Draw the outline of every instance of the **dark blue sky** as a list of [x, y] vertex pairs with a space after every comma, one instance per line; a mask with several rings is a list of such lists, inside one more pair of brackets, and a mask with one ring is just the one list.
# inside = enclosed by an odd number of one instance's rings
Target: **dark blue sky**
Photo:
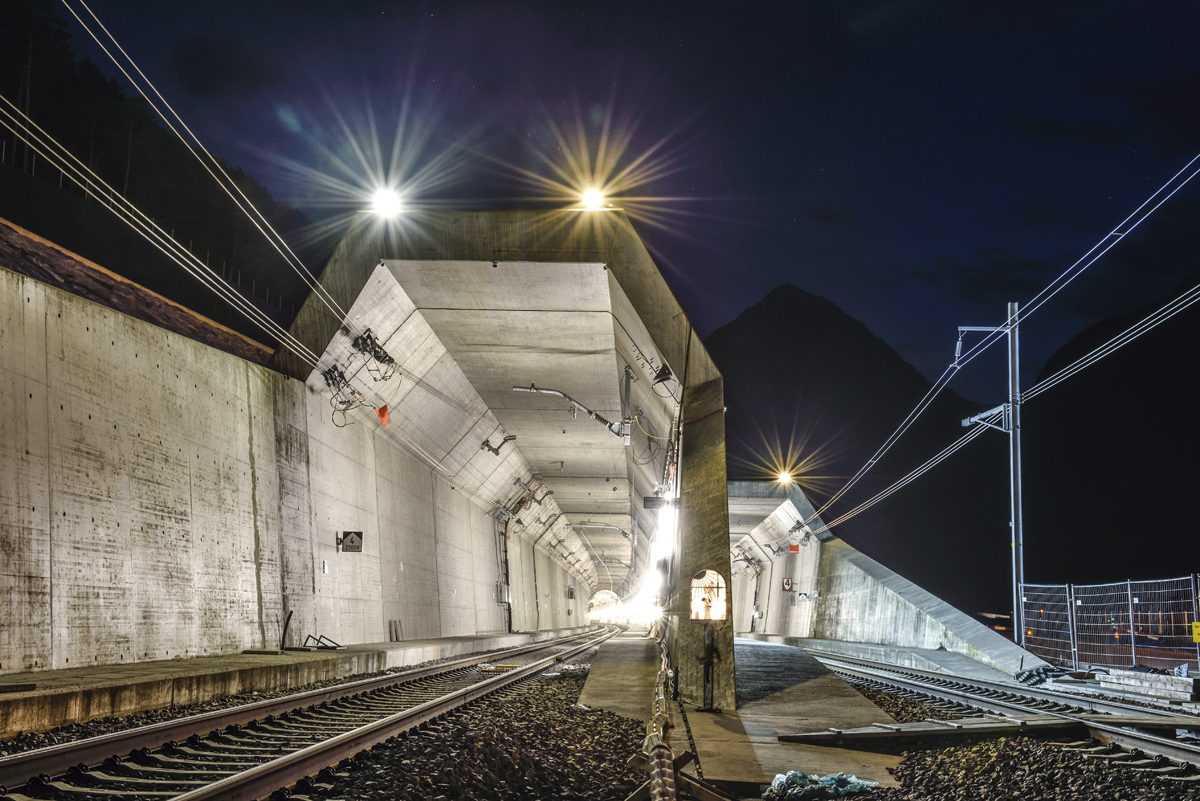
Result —
[[[662, 228], [635, 220], [700, 332], [709, 333], [784, 281], [828, 298], [862, 321], [931, 379], [951, 360], [957, 325], [999, 324], [1007, 300], [1025, 301], [1100, 239], [1200, 150], [1200, 67], [1195, 57], [1200, 5], [1187, 1], [969, 4], [931, 0], [780, 4], [261, 2], [174, 3], [94, 0], [91, 7], [214, 152], [258, 177], [278, 196], [322, 216], [318, 185], [280, 166], [283, 158], [325, 174], [350, 153], [337, 113], [361, 141], [368, 104], [387, 153], [403, 96], [411, 97], [404, 148], [410, 177], [431, 163], [455, 168], [412, 200], [453, 206], [528, 205], [537, 191], [498, 162], [548, 173], [535, 150], [561, 164], [551, 125], [571, 128], [578, 114], [593, 143], [610, 102], [616, 131], [632, 131], [624, 164], [663, 141], [650, 161], [671, 171], [631, 193], [668, 199], [650, 204]], [[1057, 347], [1086, 324], [1161, 296], [1198, 269], [1200, 187], [1188, 188], [1022, 327], [1026, 383]], [[951, 386], [980, 402], [1000, 402], [1002, 365], [988, 358], [974, 364]], [[92, 53], [78, 30], [77, 50]]]

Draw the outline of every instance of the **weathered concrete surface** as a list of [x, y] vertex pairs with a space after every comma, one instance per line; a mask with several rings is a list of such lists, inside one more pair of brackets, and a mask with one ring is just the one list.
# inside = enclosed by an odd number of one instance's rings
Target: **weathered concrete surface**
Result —
[[781, 743], [776, 739], [781, 735], [824, 730], [830, 727], [851, 728], [892, 720], [889, 716], [799, 648], [740, 640], [735, 643], [738, 667], [738, 709], [715, 714], [702, 713], [685, 704], [686, 714], [705, 779], [744, 783], [769, 783], [776, 774], [796, 770], [823, 775], [840, 771], [886, 786], [897, 786], [887, 769], [900, 764], [897, 756], [837, 748]]
[[1010, 674], [1046, 663], [962, 612], [837, 539], [820, 543], [819, 596], [811, 636], [817, 639], [870, 643], [936, 650], [940, 648], [965, 655], [979, 662]]
[[[414, 355], [417, 376], [442, 367], [441, 353], [458, 369], [443, 373], [464, 381], [484, 403], [475, 427], [462, 433], [457, 449], [426, 450], [449, 469], [478, 504], [508, 505], [514, 482], [535, 474], [555, 496], [510, 524], [513, 541], [524, 538], [600, 590], [630, 591], [646, 570], [648, 542], [657, 524], [642, 502], [666, 471], [666, 442], [680, 402], [684, 421], [693, 418], [683, 392], [718, 387], [710, 399], [721, 408], [719, 373], [630, 222], [619, 212], [486, 211], [416, 213], [385, 224], [365, 218], [353, 225], [321, 275], [320, 282], [354, 326], [371, 326], [392, 352]], [[688, 526], [699, 525], [704, 537], [726, 537], [723, 420], [716, 416], [683, 435], [680, 476], [685, 532], [679, 554], [699, 552]], [[315, 296], [305, 304], [290, 331], [311, 350], [344, 365], [354, 358], [346, 325]], [[582, 415], [573, 419], [562, 399], [511, 390], [533, 384], [567, 393], [610, 420], [621, 419], [623, 371], [628, 366], [636, 383], [630, 401], [644, 415], [628, 446]], [[690, 694], [699, 654], [694, 630], [677, 641], [675, 658], [686, 674], [682, 685]], [[456, 422], [435, 414], [408, 425], [409, 414], [392, 414], [406, 437], [420, 441], [430, 428]], [[310, 364], [281, 348], [272, 364], [283, 372], [315, 384]], [[729, 633], [721, 634], [723, 683], [732, 694], [732, 648]], [[499, 460], [479, 447], [493, 435], [518, 437]], [[714, 551], [703, 562], [729, 578], [728, 554]], [[691, 582], [677, 561], [672, 570], [673, 582]], [[513, 618], [539, 610], [514, 601]], [[400, 386], [395, 408], [401, 408], [410, 390]], [[664, 366], [671, 377], [661, 384], [651, 384]], [[619, 527], [623, 532], [578, 526], [588, 523]], [[690, 456], [691, 448], [707, 449], [704, 458]], [[532, 575], [536, 566], [516, 567]]]
[[37, 683], [34, 691], [0, 694], [0, 741], [21, 732], [46, 731], [55, 727], [100, 718], [203, 703], [232, 694], [275, 692], [316, 682], [496, 649], [513, 647], [577, 633], [581, 628], [518, 634], [447, 638], [395, 644], [383, 643], [348, 647], [346, 651], [288, 652], [276, 655], [243, 654], [25, 673], [6, 677], [0, 684]]
[[685, 389], [683, 409], [682, 453], [680, 462], [681, 490], [679, 521], [680, 536], [674, 592], [667, 611], [671, 637], [671, 655], [676, 671], [679, 693], [685, 701], [702, 704], [704, 688], [705, 623], [690, 621], [690, 587], [693, 576], [704, 570], [715, 570], [726, 581], [727, 619], [713, 624], [716, 653], [713, 659], [713, 706], [722, 709], [733, 709], [735, 705], [735, 659], [733, 645], [733, 624], [730, 561], [728, 545], [728, 504], [726, 494], [726, 474], [723, 385], [719, 377]]
[[577, 702], [590, 708], [603, 709], [626, 717], [647, 721], [653, 717], [654, 691], [661, 664], [661, 650], [656, 639], [646, 637], [646, 630], [630, 629], [604, 642], [592, 662], [584, 688]]
[[[935, 665], [928, 669], [970, 669], [965, 663], [936, 665], [955, 662], [951, 655], [934, 661], [935, 653], [956, 654], [1009, 675], [1047, 663], [827, 532], [804, 538], [803, 530], [793, 531], [799, 522], [808, 521], [809, 530], [819, 530], [824, 524], [798, 486], [783, 488], [773, 482], [731, 482], [729, 494], [735, 507], [739, 504], [758, 514], [742, 524], [755, 523], [749, 531], [730, 532], [734, 560], [735, 628], [740, 634], [796, 644], [820, 640], [827, 649], [849, 654], [869, 654], [912, 666]], [[746, 503], [758, 499], [778, 500], [778, 507], [770, 512]], [[798, 553], [789, 552], [794, 543]]]
[[101, 303], [138, 319], [150, 322], [257, 364], [266, 364], [271, 358], [273, 350], [156, 293], [100, 266], [4, 219], [0, 219], [0, 266], [81, 297]]
[[[324, 634], [343, 644], [453, 636], [505, 630], [503, 610], [495, 598], [499, 573], [494, 520], [376, 428], [331, 423], [327, 397], [287, 377], [5, 270], [0, 270], [0, 603], [8, 612], [0, 622], [0, 673], [222, 654], [278, 645], [287, 612], [294, 612], [287, 642], [297, 645], [307, 634]], [[584, 623], [566, 588], [585, 598], [581, 584], [546, 557], [537, 567], [541, 612], [533, 621], [541, 629]], [[366, 532], [363, 554], [341, 553], [334, 536], [343, 530]], [[514, 589], [514, 598], [534, 595], [532, 571]]]

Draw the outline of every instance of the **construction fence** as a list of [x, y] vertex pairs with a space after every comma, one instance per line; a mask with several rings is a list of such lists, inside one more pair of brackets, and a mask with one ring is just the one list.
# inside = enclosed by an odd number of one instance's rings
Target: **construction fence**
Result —
[[1200, 644], [1193, 640], [1193, 623], [1200, 618], [1200, 578], [1193, 574], [1182, 578], [1151, 581], [1137, 581], [1092, 585], [1057, 585], [1023, 584], [1022, 591], [1026, 649], [1052, 663], [1075, 670], [1086, 669], [1091, 666], [1128, 667], [1139, 665], [1169, 670], [1187, 663], [1193, 673], [1200, 669]]

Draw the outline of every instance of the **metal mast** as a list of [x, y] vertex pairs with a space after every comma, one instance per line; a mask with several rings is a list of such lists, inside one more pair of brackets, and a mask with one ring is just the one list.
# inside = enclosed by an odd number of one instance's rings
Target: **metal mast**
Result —
[[[959, 341], [956, 351], [956, 363], [961, 354], [962, 334], [969, 331], [993, 333], [1004, 332], [1008, 340], [1008, 400], [1005, 404], [961, 421], [965, 428], [977, 423], [1004, 431], [1009, 435], [1010, 449], [1010, 519], [1012, 558], [1012, 590], [1014, 641], [1024, 647], [1025, 631], [1021, 591], [1024, 582], [1022, 490], [1020, 428], [1019, 346], [1018, 331], [1019, 306], [1015, 301], [1008, 304], [1008, 317], [1004, 326], [996, 327], [959, 326]], [[987, 418], [1002, 410], [1003, 420], [1000, 426], [988, 422]]]

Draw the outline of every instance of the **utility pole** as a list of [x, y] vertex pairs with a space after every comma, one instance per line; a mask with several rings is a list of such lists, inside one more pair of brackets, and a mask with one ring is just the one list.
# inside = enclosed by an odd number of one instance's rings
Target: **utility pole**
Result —
[[[1008, 432], [1010, 448], [1010, 517], [1012, 562], [1014, 642], [1025, 647], [1025, 623], [1023, 614], [1021, 588], [1024, 582], [1023, 549], [1022, 476], [1020, 433], [1020, 411], [1018, 318], [1020, 309], [1015, 301], [1008, 304], [1008, 317], [1004, 326], [995, 327], [959, 326], [959, 342], [956, 348], [956, 363], [961, 354], [962, 334], [969, 331], [993, 333], [1005, 332], [1008, 343], [1008, 403], [961, 421], [964, 428], [979, 423]], [[1003, 412], [1002, 424], [998, 426], [986, 420], [997, 412]]]

